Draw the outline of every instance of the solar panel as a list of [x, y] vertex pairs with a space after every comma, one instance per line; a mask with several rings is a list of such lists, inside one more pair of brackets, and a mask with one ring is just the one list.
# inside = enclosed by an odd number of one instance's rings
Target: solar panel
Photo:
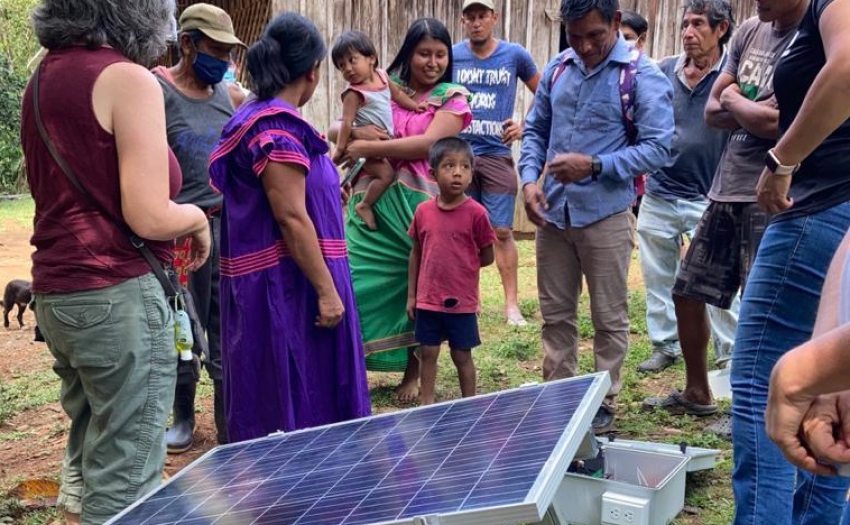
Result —
[[218, 447], [205, 454], [155, 491], [110, 520], [109, 525], [232, 525], [364, 525], [379, 524], [500, 525], [541, 519], [611, 383], [605, 372], [288, 433], [274, 434], [265, 438]]

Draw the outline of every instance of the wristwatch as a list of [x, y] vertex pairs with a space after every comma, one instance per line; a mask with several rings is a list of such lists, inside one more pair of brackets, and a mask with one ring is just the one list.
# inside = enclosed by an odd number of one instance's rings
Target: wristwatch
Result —
[[598, 156], [594, 155], [591, 160], [592, 164], [592, 172], [591, 176], [593, 181], [597, 181], [599, 176], [602, 171], [602, 164], [601, 160]]
[[769, 149], [766, 155], [765, 160], [766, 168], [774, 174], [780, 176], [792, 176], [798, 169], [800, 164], [794, 165], [783, 165], [775, 154], [774, 149]]

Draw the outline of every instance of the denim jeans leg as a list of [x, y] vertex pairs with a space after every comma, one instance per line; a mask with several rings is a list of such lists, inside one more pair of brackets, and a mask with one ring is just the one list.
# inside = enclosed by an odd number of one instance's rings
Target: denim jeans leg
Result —
[[681, 354], [678, 337], [675, 309], [672, 299], [672, 290], [679, 265], [682, 233], [679, 224], [676, 201], [669, 201], [647, 193], [642, 201], [637, 223], [637, 234], [640, 262], [645, 289], [647, 331], [654, 350], [674, 358]]
[[732, 363], [731, 378], [733, 394], [733, 490], [736, 502], [734, 525], [829, 525], [839, 523], [850, 481], [846, 478], [832, 478], [813, 476], [792, 467], [766, 435], [764, 418], [770, 375], [774, 365], [783, 354], [811, 337], [824, 278], [832, 256], [850, 225], [850, 204], [845, 203], [810, 216], [771, 223], [762, 240], [743, 296]]
[[729, 361], [732, 357], [740, 307], [740, 295], [736, 295], [729, 309], [724, 309], [718, 308], [712, 305], [706, 305], [711, 329], [711, 336], [715, 351], [715, 358], [718, 363]]

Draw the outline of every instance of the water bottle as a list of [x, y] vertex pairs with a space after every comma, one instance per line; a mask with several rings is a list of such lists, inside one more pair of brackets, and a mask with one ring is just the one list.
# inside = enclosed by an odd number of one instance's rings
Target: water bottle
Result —
[[193, 357], [192, 350], [194, 343], [190, 317], [183, 307], [182, 300], [179, 295], [175, 299], [175, 310], [174, 314], [175, 326], [175, 345], [181, 361], [191, 361]]

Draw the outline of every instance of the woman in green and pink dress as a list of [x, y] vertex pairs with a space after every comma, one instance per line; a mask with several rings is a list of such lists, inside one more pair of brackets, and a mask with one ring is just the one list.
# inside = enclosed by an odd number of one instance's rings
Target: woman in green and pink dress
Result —
[[428, 174], [428, 152], [432, 144], [440, 138], [457, 135], [470, 124], [472, 116], [468, 101], [469, 93], [461, 86], [450, 83], [452, 70], [451, 38], [444, 24], [436, 19], [422, 17], [410, 26], [402, 46], [387, 71], [418, 101], [428, 101], [428, 109], [423, 112], [407, 110], [393, 103], [394, 138], [390, 140], [361, 140], [386, 138], [382, 131], [372, 128], [355, 130], [353, 141], [349, 143], [346, 155], [348, 159], [386, 157], [396, 169], [397, 179], [374, 206], [379, 230], [371, 231], [353, 210], [362, 197], [368, 181], [362, 180], [355, 184], [346, 224], [346, 232], [353, 282], [366, 354], [367, 369], [378, 371], [406, 371], [399, 393], [400, 400], [409, 401], [417, 397], [418, 363], [408, 349], [415, 346], [413, 326], [406, 313], [408, 261], [412, 242], [407, 234], [415, 208], [438, 192], [436, 183]]

